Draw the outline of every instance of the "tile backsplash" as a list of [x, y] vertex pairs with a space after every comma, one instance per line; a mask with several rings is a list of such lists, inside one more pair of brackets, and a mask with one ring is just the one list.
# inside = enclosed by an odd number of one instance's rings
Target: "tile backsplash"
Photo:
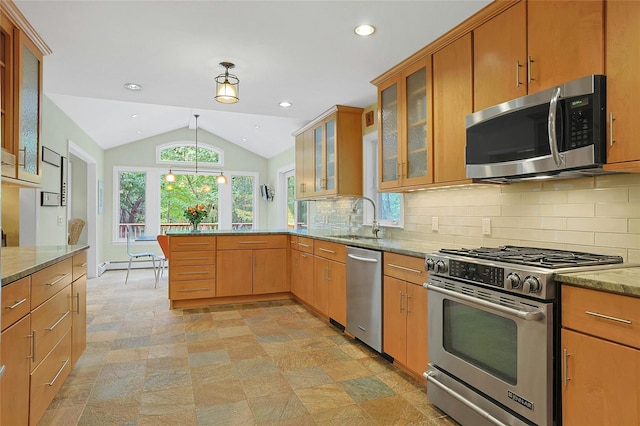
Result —
[[[640, 174], [615, 174], [580, 179], [531, 182], [506, 185], [471, 185], [412, 192], [404, 195], [404, 229], [384, 228], [384, 237], [412, 240], [426, 240], [449, 247], [467, 247], [492, 246], [509, 244], [583, 251], [624, 256], [625, 262], [640, 263]], [[352, 198], [314, 202], [310, 210], [310, 228], [344, 232], [363, 232], [360, 204], [356, 213], [351, 212]], [[437, 230], [432, 229], [432, 219], [437, 218]]]

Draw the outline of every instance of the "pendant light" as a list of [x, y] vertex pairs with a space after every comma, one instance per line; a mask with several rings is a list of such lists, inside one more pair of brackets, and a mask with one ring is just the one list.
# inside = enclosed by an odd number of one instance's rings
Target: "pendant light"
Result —
[[219, 75], [215, 78], [216, 84], [215, 100], [219, 102], [229, 104], [239, 102], [239, 79], [234, 74], [229, 74], [229, 70], [236, 66], [230, 62], [223, 62], [219, 64], [225, 68], [225, 72]]
[[[194, 114], [195, 122], [195, 169], [194, 171], [197, 176], [199, 174], [198, 165], [198, 122], [199, 114]], [[218, 174], [216, 181], [217, 184], [226, 184], [227, 180], [221, 169], [220, 171], [213, 172]], [[176, 182], [177, 177], [173, 173], [170, 167], [169, 173], [165, 175], [165, 181], [171, 183]], [[210, 191], [211, 188], [205, 185], [202, 189], [206, 192]], [[192, 170], [186, 170], [182, 169], [178, 171], [189, 172]], [[206, 174], [210, 174], [208, 171]]]

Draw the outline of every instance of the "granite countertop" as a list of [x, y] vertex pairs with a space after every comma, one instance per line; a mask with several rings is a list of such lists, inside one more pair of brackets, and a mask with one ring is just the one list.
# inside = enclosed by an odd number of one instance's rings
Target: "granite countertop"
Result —
[[580, 272], [560, 273], [555, 275], [556, 280], [565, 283], [587, 288], [598, 290], [613, 292], [625, 295], [640, 297], [640, 266], [630, 265], [631, 266]]
[[82, 251], [88, 249], [88, 245], [62, 245], [58, 246], [42, 246], [20, 247], [3, 247], [0, 252], [1, 256], [2, 286], [6, 285], [47, 267]]

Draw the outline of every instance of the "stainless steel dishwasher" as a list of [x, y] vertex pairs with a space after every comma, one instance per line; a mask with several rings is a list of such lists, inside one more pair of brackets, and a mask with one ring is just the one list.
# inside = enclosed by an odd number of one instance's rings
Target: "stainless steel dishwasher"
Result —
[[347, 312], [346, 331], [377, 351], [382, 353], [382, 252], [348, 246], [346, 263], [347, 297]]

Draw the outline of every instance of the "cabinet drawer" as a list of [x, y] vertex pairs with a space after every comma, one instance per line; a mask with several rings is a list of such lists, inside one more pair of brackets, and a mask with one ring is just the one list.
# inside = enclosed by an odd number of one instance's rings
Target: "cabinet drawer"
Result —
[[72, 282], [72, 258], [69, 258], [35, 273], [31, 277], [31, 309], [33, 309], [41, 304], [53, 295]]
[[30, 416], [31, 424], [37, 424], [39, 420], [44, 413], [69, 374], [71, 370], [71, 333], [67, 332], [56, 346], [31, 374], [30, 395]]
[[290, 238], [290, 248], [293, 249], [297, 250], [298, 248], [298, 236], [292, 235], [288, 238]]
[[86, 275], [87, 267], [87, 253], [88, 252], [84, 251], [80, 253], [73, 256], [72, 261], [72, 279], [73, 281], [77, 280], [80, 276]]
[[173, 252], [170, 257], [171, 269], [175, 267], [190, 266], [196, 266], [200, 267], [211, 266], [215, 266], [216, 252], [214, 251], [194, 251], [190, 252]]
[[192, 266], [180, 266], [172, 265], [169, 269], [169, 278], [172, 282], [173, 280], [182, 281], [188, 281], [195, 280], [214, 279], [216, 276], [216, 267], [214, 263], [206, 265], [200, 265], [196, 267]]
[[249, 235], [245, 236], [222, 236], [218, 237], [218, 242], [217, 246], [219, 250], [225, 250], [240, 249], [244, 250], [251, 249], [262, 249], [283, 248], [287, 248], [288, 235]]
[[179, 251], [210, 251], [216, 249], [216, 237], [208, 236], [169, 236], [170, 252]]
[[72, 321], [71, 308], [71, 286], [68, 286], [53, 297], [32, 311], [31, 316], [31, 323], [34, 352], [32, 362], [32, 369], [38, 364], [71, 328]]
[[3, 287], [2, 288], [2, 313], [1, 317], [2, 329], [3, 330], [15, 323], [18, 320], [30, 312], [30, 308], [31, 304], [30, 299], [30, 277], [26, 277]]
[[427, 281], [427, 274], [424, 267], [424, 258], [420, 258], [396, 254], [394, 253], [384, 253], [384, 275], [391, 276], [402, 280], [421, 285]]
[[215, 279], [211, 279], [207, 280], [176, 281], [170, 282], [169, 293], [169, 299], [174, 300], [194, 299], [203, 298], [210, 298], [215, 297], [216, 293], [215, 291], [216, 285]]
[[347, 262], [346, 261], [346, 248], [344, 244], [330, 242], [319, 240], [315, 240], [313, 248], [315, 255], [321, 257], [343, 263]]
[[313, 254], [314, 240], [310, 238], [304, 237], [298, 237], [298, 250], [301, 251]]
[[640, 349], [640, 298], [614, 294], [594, 290], [562, 285], [562, 326]]

